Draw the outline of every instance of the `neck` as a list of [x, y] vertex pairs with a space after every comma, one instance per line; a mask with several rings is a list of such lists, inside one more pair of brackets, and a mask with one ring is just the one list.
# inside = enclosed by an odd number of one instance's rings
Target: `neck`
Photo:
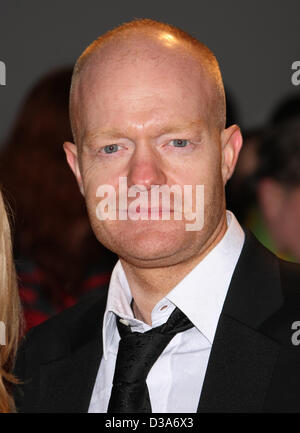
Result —
[[152, 325], [151, 314], [154, 306], [172, 290], [197, 264], [201, 262], [204, 258], [220, 241], [223, 237], [227, 229], [226, 214], [221, 220], [213, 234], [207, 241], [198, 254], [186, 260], [175, 265], [153, 268], [144, 268], [135, 266], [123, 259], [120, 259], [130, 287], [133, 299], [132, 308], [136, 318], [143, 321], [151, 326]]

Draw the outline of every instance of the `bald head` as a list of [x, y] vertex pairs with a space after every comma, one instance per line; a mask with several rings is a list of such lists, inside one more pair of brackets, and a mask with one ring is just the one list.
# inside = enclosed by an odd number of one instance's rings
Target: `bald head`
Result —
[[[183, 61], [186, 66], [186, 73], [190, 74], [191, 64], [194, 71], [198, 68], [202, 78], [204, 92], [206, 96], [207, 116], [217, 129], [223, 130], [225, 126], [225, 99], [223, 83], [217, 60], [211, 51], [203, 44], [185, 32], [173, 26], [147, 19], [126, 23], [102, 35], [86, 48], [75, 64], [72, 80], [70, 99], [70, 113], [73, 132], [75, 141], [78, 136], [80, 117], [78, 110], [79, 101], [78, 88], [89, 87], [89, 82], [86, 86], [82, 84], [89, 74], [89, 81], [96, 71], [101, 69], [101, 74], [117, 69], [122, 70], [127, 63], [135, 64], [149, 62], [155, 65], [171, 59], [171, 65], [175, 67], [177, 58], [182, 69]], [[170, 70], [170, 77], [173, 71]]]

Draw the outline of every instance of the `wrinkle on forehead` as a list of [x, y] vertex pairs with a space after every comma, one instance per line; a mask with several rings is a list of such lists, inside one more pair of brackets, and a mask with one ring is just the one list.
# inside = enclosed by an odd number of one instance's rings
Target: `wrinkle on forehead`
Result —
[[[164, 125], [154, 125], [156, 126], [153, 132], [154, 137], [165, 135], [172, 133], [173, 134], [185, 132], [193, 130], [200, 130], [204, 127], [204, 123], [202, 119], [198, 119], [195, 121], [183, 122], [181, 123], [177, 122], [171, 125], [166, 126]], [[95, 128], [86, 132], [84, 136], [84, 143], [88, 145], [89, 143], [99, 138], [108, 138], [113, 139], [130, 137], [132, 131], [128, 128], [129, 129], [120, 129], [116, 128], [104, 129]], [[146, 125], [136, 125], [136, 129], [144, 129]]]

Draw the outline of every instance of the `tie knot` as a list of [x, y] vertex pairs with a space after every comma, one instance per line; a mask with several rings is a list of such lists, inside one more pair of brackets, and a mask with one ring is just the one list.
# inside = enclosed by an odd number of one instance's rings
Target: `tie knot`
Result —
[[136, 335], [138, 334], [143, 335], [147, 338], [153, 334], [163, 334], [173, 336], [180, 332], [182, 332], [194, 326], [187, 317], [181, 310], [176, 307], [170, 316], [167, 322], [157, 327], [155, 327], [143, 333], [136, 332], [132, 332], [130, 326], [125, 324], [117, 315], [117, 325], [119, 333], [121, 338], [124, 338], [132, 334]]

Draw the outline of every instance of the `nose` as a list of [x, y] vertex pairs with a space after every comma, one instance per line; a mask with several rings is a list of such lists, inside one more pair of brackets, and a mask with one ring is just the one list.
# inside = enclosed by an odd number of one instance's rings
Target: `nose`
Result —
[[167, 179], [163, 170], [163, 165], [161, 157], [157, 151], [145, 143], [141, 144], [142, 145], [137, 145], [133, 155], [131, 157], [128, 175], [128, 186], [139, 185], [146, 187], [147, 191], [151, 189], [151, 185], [162, 185], [167, 183]]

